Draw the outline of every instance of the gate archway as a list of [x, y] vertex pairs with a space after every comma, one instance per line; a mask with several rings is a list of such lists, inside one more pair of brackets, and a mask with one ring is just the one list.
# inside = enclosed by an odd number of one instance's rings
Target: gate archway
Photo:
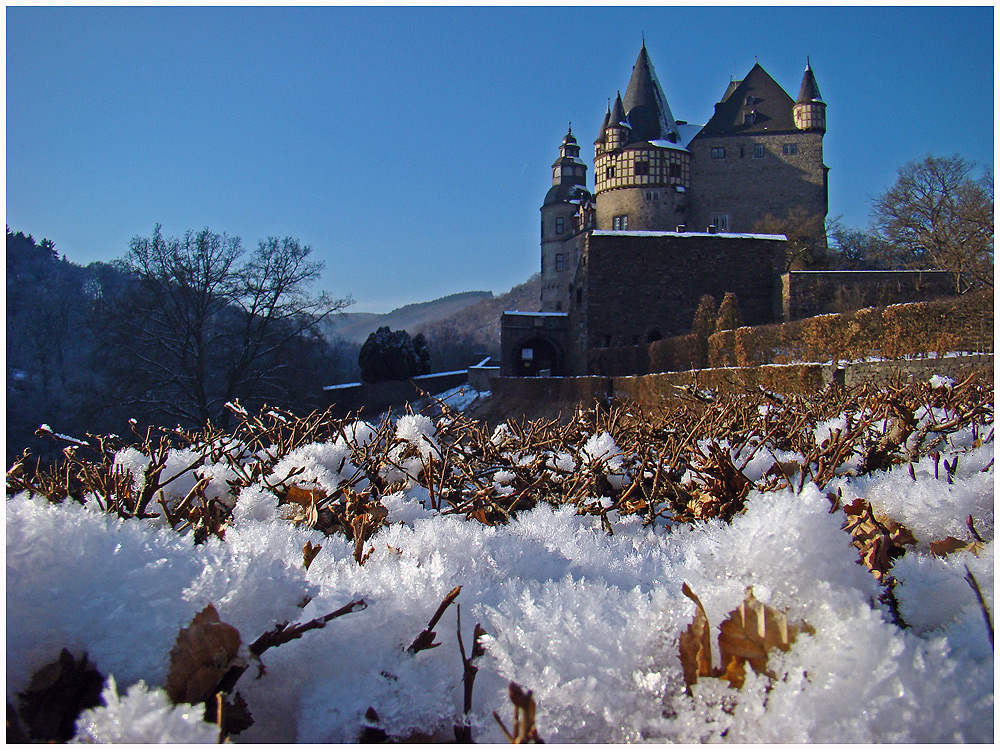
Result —
[[552, 343], [540, 337], [535, 337], [521, 344], [517, 352], [517, 358], [516, 367], [518, 376], [538, 376], [544, 372], [550, 375], [561, 375], [558, 351]]

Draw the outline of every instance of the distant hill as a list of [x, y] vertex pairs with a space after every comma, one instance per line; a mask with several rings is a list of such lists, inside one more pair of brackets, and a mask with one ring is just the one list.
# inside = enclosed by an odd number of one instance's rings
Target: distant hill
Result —
[[541, 282], [539, 274], [535, 274], [526, 281], [502, 295], [481, 300], [458, 313], [438, 320], [424, 329], [416, 329], [416, 333], [423, 331], [430, 341], [445, 336], [456, 338], [467, 337], [478, 341], [499, 353], [500, 331], [500, 319], [504, 311], [517, 311], [534, 312], [539, 310]]
[[370, 334], [382, 326], [387, 326], [394, 330], [407, 330], [412, 336], [440, 320], [460, 315], [471, 306], [495, 299], [491, 291], [471, 291], [446, 296], [429, 302], [409, 304], [384, 314], [366, 313], [347, 313], [326, 322], [324, 333], [327, 339], [341, 338], [346, 341], [359, 344], [364, 343]]

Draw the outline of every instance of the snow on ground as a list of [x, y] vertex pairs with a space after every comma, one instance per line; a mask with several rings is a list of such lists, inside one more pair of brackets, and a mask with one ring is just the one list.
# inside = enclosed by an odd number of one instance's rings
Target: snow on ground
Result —
[[[105, 515], [92, 503], [55, 505], [23, 493], [7, 501], [7, 700], [64, 647], [87, 655], [108, 678], [103, 706], [87, 712], [78, 721], [78, 740], [205, 742], [216, 736], [194, 707], [173, 707], [162, 690], [176, 633], [210, 602], [247, 644], [279, 622], [306, 622], [362, 597], [368, 607], [264, 653], [265, 675], [249, 670], [238, 684], [256, 724], [233, 739], [243, 742], [355, 742], [368, 707], [374, 708], [386, 733], [403, 737], [418, 731], [449, 740], [462, 715], [462, 667], [456, 635], [456, 607], [449, 609], [435, 628], [440, 646], [411, 655], [405, 651], [450, 589], [460, 584], [461, 627], [467, 650], [477, 621], [488, 634], [474, 689], [471, 725], [477, 742], [504, 742], [491, 712], [510, 722], [509, 680], [535, 692], [538, 733], [548, 742], [993, 742], [993, 654], [980, 607], [966, 579], [966, 566], [976, 578], [992, 613], [994, 545], [937, 559], [927, 553], [927, 542], [960, 533], [969, 514], [989, 541], [993, 530], [993, 442], [977, 446], [960, 433], [951, 439], [962, 458], [951, 480], [922, 458], [912, 478], [904, 468], [835, 480], [845, 502], [860, 496], [913, 530], [919, 544], [894, 563], [900, 612], [911, 627], [898, 629], [877, 600], [881, 590], [850, 544], [843, 511], [832, 512], [827, 495], [808, 483], [802, 491], [751, 492], [745, 510], [731, 521], [645, 528], [638, 517], [609, 514], [614, 535], [605, 534], [600, 519], [542, 505], [494, 528], [424, 508], [427, 491], [417, 485], [384, 499], [390, 523], [369, 541], [374, 551], [364, 565], [356, 563], [348, 540], [289, 524], [275, 512], [277, 498], [263, 485], [242, 490], [224, 538], [200, 544], [160, 526]], [[699, 596], [712, 627], [713, 649], [721, 620], [742, 602], [748, 586], [760, 601], [812, 626], [814, 634], [801, 634], [787, 653], [774, 651], [768, 661], [776, 680], [749, 671], [742, 690], [706, 677], [686, 695], [677, 640], [693, 619], [695, 606], [680, 590], [685, 582]], [[302, 479], [326, 487], [350, 470], [342, 442], [304, 448], [285, 460], [304, 469]], [[400, 418], [395, 430], [420, 452], [436, 451], [432, 423], [420, 416]], [[608, 434], [594, 434], [579, 456], [605, 462], [610, 475], [622, 465], [619, 450]], [[308, 570], [301, 563], [306, 542], [323, 546]], [[553, 454], [550, 463], [574, 467], [569, 455]], [[368, 440], [371, 429], [359, 422], [352, 437]], [[123, 454], [121, 461], [142, 464], [134, 454]], [[498, 471], [493, 480], [502, 485], [511, 478]]]

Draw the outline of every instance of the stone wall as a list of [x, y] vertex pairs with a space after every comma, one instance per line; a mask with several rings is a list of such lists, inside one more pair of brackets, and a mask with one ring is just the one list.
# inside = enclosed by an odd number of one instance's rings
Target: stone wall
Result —
[[[734, 136], [697, 137], [689, 145], [692, 155], [691, 209], [688, 224], [690, 230], [704, 231], [715, 215], [727, 215], [729, 220], [728, 232], [752, 232], [755, 224], [769, 214], [781, 218], [796, 208], [824, 217], [827, 213], [826, 169], [823, 164], [823, 136], [819, 133], [792, 132], [777, 134], [756, 133]], [[725, 148], [725, 159], [711, 159], [712, 147]], [[783, 155], [783, 145], [794, 145], [797, 151], [794, 155]], [[754, 158], [755, 149], [758, 144], [764, 148], [763, 158]]]
[[707, 293], [719, 300], [730, 290], [737, 295], [743, 320], [751, 325], [776, 321], [773, 295], [782, 269], [785, 241], [783, 237], [760, 235], [703, 234], [664, 232], [611, 232], [595, 231], [589, 236], [585, 254], [574, 284], [581, 287], [581, 301], [572, 307], [574, 345], [583, 353], [593, 349], [633, 346], [689, 332], [699, 297]]
[[927, 381], [934, 375], [947, 376], [958, 382], [973, 374], [993, 382], [993, 354], [950, 357], [851, 363], [839, 367], [817, 364], [768, 365], [753, 367], [734, 367], [634, 376], [606, 377], [595, 376], [551, 378], [496, 378], [491, 381], [494, 412], [505, 413], [508, 418], [534, 417], [534, 407], [550, 416], [557, 408], [564, 415], [571, 414], [576, 405], [590, 406], [594, 403], [633, 402], [645, 408], [654, 408], [691, 400], [691, 396], [685, 388], [691, 386], [720, 393], [737, 393], [762, 387], [783, 394], [809, 394], [818, 392], [834, 382], [850, 387], [866, 382], [885, 384], [909, 381]]
[[945, 271], [925, 271], [794, 271], [781, 276], [781, 298], [782, 316], [785, 321], [797, 320], [823, 314], [910, 302], [927, 301], [956, 294], [953, 274]]

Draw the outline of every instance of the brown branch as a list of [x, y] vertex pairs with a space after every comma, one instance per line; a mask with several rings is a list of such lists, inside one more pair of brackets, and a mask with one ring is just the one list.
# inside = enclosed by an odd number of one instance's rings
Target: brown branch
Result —
[[441, 644], [432, 642], [436, 635], [433, 629], [449, 605], [454, 602], [461, 590], [461, 586], [456, 586], [453, 590], [448, 593], [444, 598], [425, 629], [420, 633], [406, 650], [411, 655], [423, 650], [433, 648]]

